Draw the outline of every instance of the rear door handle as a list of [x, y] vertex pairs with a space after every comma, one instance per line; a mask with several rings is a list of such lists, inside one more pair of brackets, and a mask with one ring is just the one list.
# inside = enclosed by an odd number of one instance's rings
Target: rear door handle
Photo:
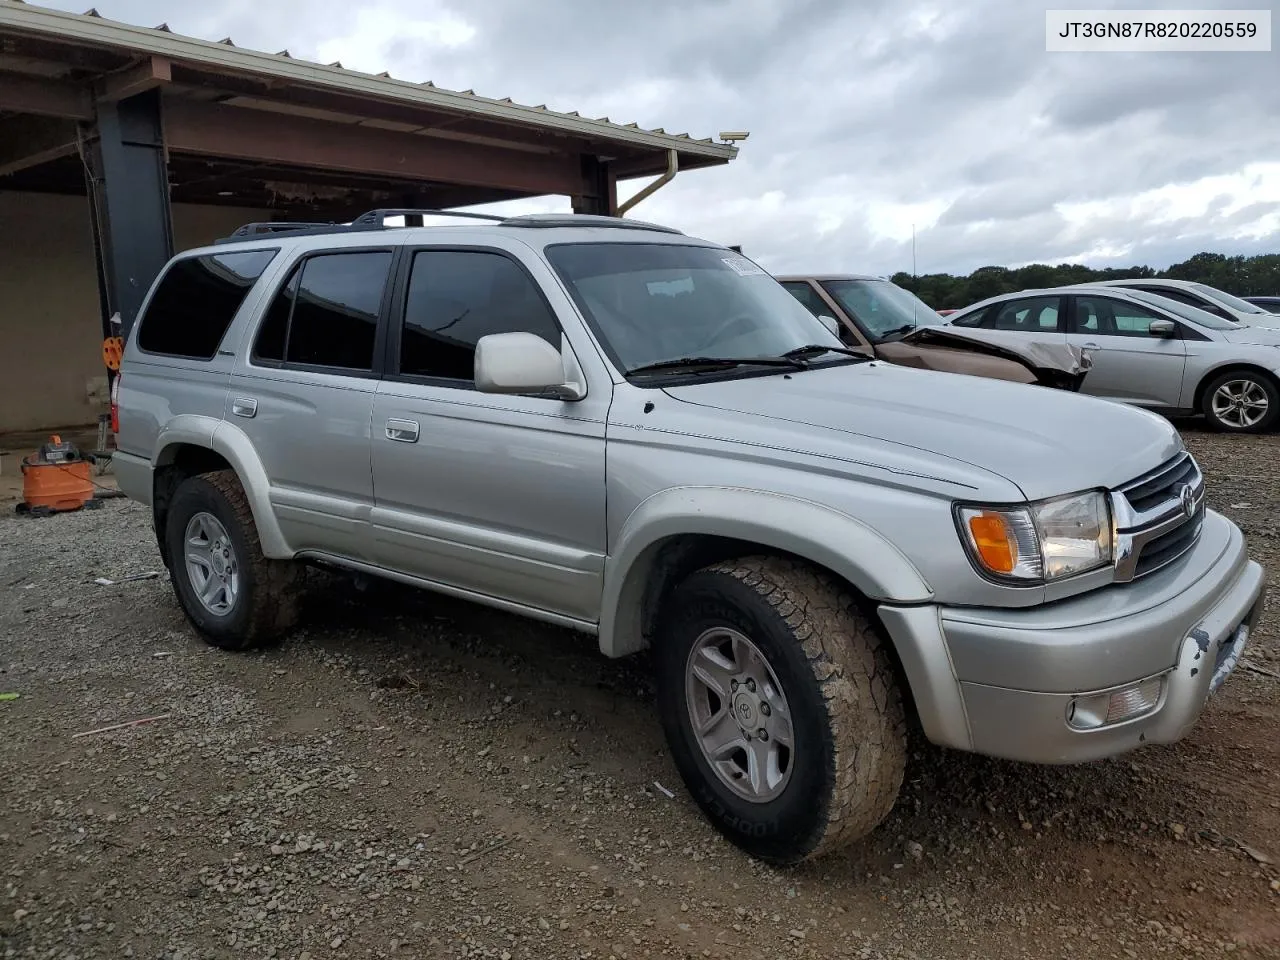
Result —
[[1082, 346], [1087, 349], [1096, 350], [1100, 349], [1099, 343], [1094, 342], [1085, 342]]
[[417, 442], [419, 436], [420, 426], [418, 422], [410, 420], [392, 418], [387, 420], [385, 428], [385, 434], [387, 439], [400, 442], [413, 443]]
[[256, 399], [248, 398], [237, 398], [233, 400], [231, 408], [233, 414], [240, 417], [251, 418], [256, 415], [257, 404]]

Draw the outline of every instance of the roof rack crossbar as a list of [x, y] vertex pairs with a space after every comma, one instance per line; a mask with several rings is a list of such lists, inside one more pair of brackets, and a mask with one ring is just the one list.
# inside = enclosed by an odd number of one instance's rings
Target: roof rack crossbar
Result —
[[471, 212], [451, 210], [422, 208], [380, 208], [361, 214], [352, 221], [352, 227], [385, 226], [386, 218], [394, 216], [443, 216], [482, 220], [501, 223], [507, 218], [501, 216]]

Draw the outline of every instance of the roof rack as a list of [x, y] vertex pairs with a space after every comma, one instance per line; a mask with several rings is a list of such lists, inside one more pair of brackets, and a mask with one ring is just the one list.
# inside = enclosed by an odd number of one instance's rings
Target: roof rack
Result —
[[214, 243], [229, 243], [263, 235], [287, 233], [296, 236], [300, 236], [390, 229], [385, 222], [387, 218], [397, 216], [438, 216], [480, 220], [508, 227], [532, 228], [597, 227], [658, 232], [683, 235], [682, 231], [670, 227], [618, 217], [581, 214], [530, 214], [506, 217], [497, 215], [451, 210], [408, 208], [381, 208], [364, 212], [346, 225], [331, 221], [319, 222], [255, 222], [242, 225], [229, 236]]
[[385, 218], [393, 216], [443, 216], [483, 220], [500, 223], [508, 219], [497, 215], [452, 210], [408, 208], [379, 208], [360, 215], [352, 221], [352, 227], [385, 227]]
[[332, 221], [326, 222], [298, 222], [274, 221], [272, 222], [254, 222], [245, 224], [236, 229], [228, 239], [299, 230], [313, 230], [318, 228], [335, 227], [342, 226]]
[[683, 235], [682, 231], [666, 226], [619, 217], [584, 214], [568, 214], [545, 213], [541, 214], [529, 214], [503, 218], [501, 222], [504, 226], [533, 228], [598, 227], [649, 231]]

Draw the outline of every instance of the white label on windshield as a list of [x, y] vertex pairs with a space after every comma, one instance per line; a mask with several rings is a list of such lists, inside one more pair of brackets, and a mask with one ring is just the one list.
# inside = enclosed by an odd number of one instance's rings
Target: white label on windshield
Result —
[[765, 275], [765, 271], [746, 258], [740, 257], [731, 257], [727, 258], [722, 258], [722, 262], [740, 276], [744, 277], [748, 276]]

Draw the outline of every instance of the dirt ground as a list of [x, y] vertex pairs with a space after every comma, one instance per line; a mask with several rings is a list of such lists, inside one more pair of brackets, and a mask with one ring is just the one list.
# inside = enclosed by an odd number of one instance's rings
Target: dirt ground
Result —
[[[589, 639], [465, 604], [389, 587], [366, 594], [345, 581], [316, 577], [303, 629], [278, 649], [245, 656], [208, 649], [185, 624], [164, 575], [100, 586], [92, 581], [162, 571], [143, 508], [117, 499], [94, 511], [42, 520], [0, 516], [0, 691], [21, 696], [0, 704], [0, 956], [49, 958], [384, 957], [596, 958], [1100, 958], [1280, 956], [1279, 630], [1268, 615], [1242, 669], [1210, 704], [1201, 724], [1185, 742], [1075, 769], [1021, 766], [916, 746], [899, 806], [878, 832], [847, 854], [790, 870], [766, 868], [742, 855], [710, 829], [686, 795], [664, 750], [645, 659], [605, 661]], [[1186, 425], [1187, 441], [1209, 474], [1211, 503], [1243, 525], [1276, 590], [1280, 438], [1220, 438]], [[106, 725], [160, 716], [146, 725], [76, 737]]]

